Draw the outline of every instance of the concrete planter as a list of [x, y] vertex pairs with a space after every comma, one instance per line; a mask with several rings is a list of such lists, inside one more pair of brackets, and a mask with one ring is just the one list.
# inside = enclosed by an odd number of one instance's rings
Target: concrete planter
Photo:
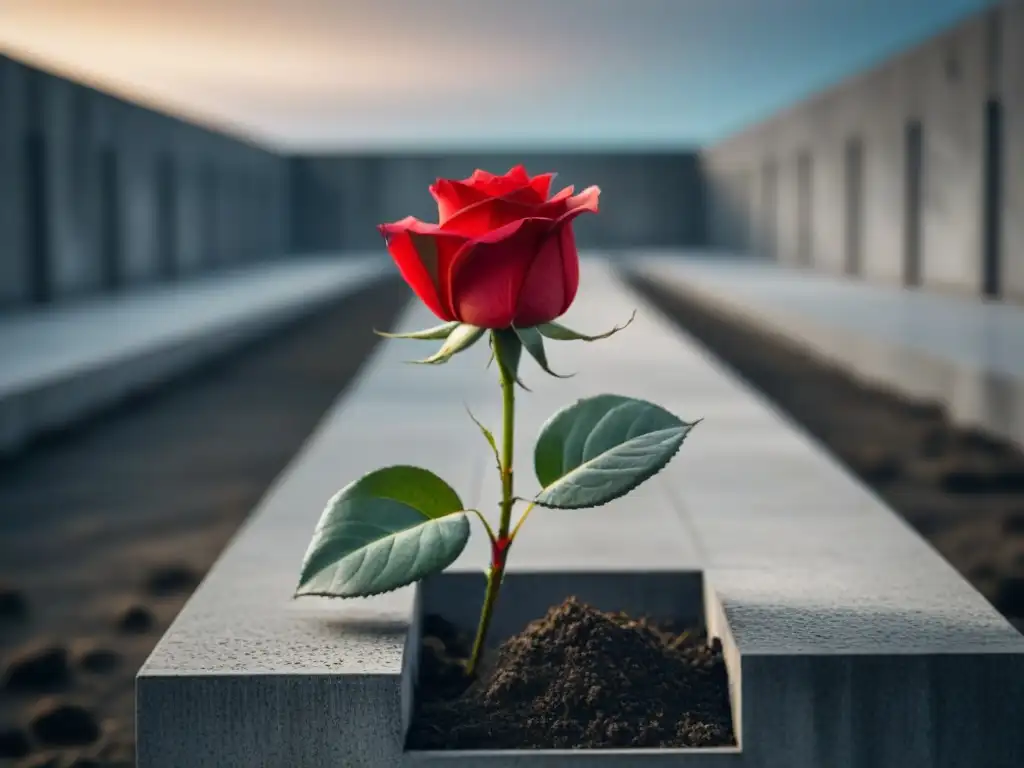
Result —
[[[292, 599], [302, 558], [323, 505], [345, 480], [399, 461], [432, 469], [464, 492], [465, 504], [489, 511], [498, 495], [497, 478], [464, 412], [467, 403], [484, 423], [496, 423], [492, 381], [483, 376], [487, 348], [465, 353], [426, 376], [401, 364], [416, 354], [403, 345], [383, 344], [358, 387], [338, 403], [219, 560], [143, 666], [137, 681], [138, 768], [401, 768], [420, 764], [549, 768], [612, 765], [705, 768], [1021, 768], [1024, 755], [1018, 703], [1024, 700], [1024, 638], [912, 530], [816, 444], [694, 343], [677, 333], [599, 263], [589, 262], [569, 326], [596, 330], [640, 305], [634, 336], [619, 334], [594, 351], [567, 344], [558, 352], [562, 370], [581, 373], [521, 399], [521, 434], [535, 434], [548, 415], [571, 399], [610, 391], [641, 397], [707, 421], [672, 465], [628, 496], [596, 510], [534, 513], [516, 541], [494, 636], [508, 635], [572, 593], [601, 607], [702, 618], [725, 648], [738, 748], [667, 751], [414, 752], [404, 749], [412, 709], [420, 617], [437, 607], [454, 622], [472, 626], [483, 594], [480, 569], [489, 554], [486, 537], [475, 535], [448, 573], [427, 582], [363, 600]], [[430, 313], [416, 307], [402, 320], [401, 330], [427, 327]], [[531, 443], [517, 442], [516, 467], [529, 468]]]
[[[677, 622], [688, 627], [703, 628], [722, 641], [730, 680], [730, 695], [737, 734], [740, 714], [739, 657], [719, 604], [712, 593], [705, 589], [700, 572], [512, 572], [507, 575], [491, 628], [491, 645], [517, 633], [529, 622], [543, 615], [549, 607], [572, 595], [600, 610]], [[739, 747], [701, 749], [461, 750], [407, 750], [402, 757], [410, 763], [424, 762], [434, 766], [545, 766], [688, 766], [692, 767], [724, 765], [720, 758], [739, 755]], [[403, 728], [408, 729], [416, 694], [414, 683], [419, 659], [422, 618], [436, 613], [468, 633], [475, 629], [485, 584], [483, 574], [455, 572], [425, 581], [417, 590], [414, 617], [403, 656]]]

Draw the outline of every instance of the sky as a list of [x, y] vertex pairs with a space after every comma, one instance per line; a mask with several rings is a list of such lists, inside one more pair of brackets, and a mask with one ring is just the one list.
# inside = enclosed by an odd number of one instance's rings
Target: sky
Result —
[[711, 143], [931, 36], [964, 16], [990, 5], [989, 0], [0, 0], [0, 51], [153, 106], [287, 150], [318, 151], [385, 149], [672, 147]]

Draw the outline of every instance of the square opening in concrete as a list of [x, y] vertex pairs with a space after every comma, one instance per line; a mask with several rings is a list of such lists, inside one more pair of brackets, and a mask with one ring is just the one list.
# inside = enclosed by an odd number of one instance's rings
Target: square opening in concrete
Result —
[[[707, 641], [720, 640], [725, 666], [734, 745], [682, 748], [620, 748], [500, 749], [447, 747], [425, 748], [406, 747], [406, 758], [440, 764], [484, 766], [518, 765], [525, 761], [533, 765], [593, 764], [656, 765], [671, 756], [673, 766], [682, 758], [687, 766], [720, 765], [722, 757], [739, 754], [740, 734], [739, 658], [720, 605], [713, 592], [707, 589], [700, 571], [659, 571], [655, 572], [513, 572], [506, 574], [488, 636], [489, 659], [493, 661], [497, 646], [570, 597], [601, 611], [626, 614], [633, 619], [645, 618], [674, 629], [700, 630], [707, 633]], [[415, 611], [405, 650], [402, 679], [404, 731], [408, 736], [417, 709], [424, 636], [430, 634], [427, 617], [439, 617], [468, 639], [474, 636], [485, 589], [485, 574], [451, 572], [427, 579], [417, 586]]]

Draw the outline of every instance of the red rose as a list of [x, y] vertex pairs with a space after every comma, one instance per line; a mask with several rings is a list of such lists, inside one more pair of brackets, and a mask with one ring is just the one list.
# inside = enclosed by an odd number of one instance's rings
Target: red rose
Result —
[[428, 224], [411, 217], [378, 227], [404, 279], [421, 299], [442, 320], [460, 322], [484, 328], [530, 327], [556, 319], [568, 309], [576, 295], [579, 279], [579, 262], [571, 222], [580, 212], [598, 212], [599, 189], [594, 185], [575, 196], [570, 186], [548, 199], [549, 188], [554, 173], [530, 177], [521, 165], [501, 177], [479, 170], [463, 181], [439, 179], [429, 190], [439, 206], [439, 224]]

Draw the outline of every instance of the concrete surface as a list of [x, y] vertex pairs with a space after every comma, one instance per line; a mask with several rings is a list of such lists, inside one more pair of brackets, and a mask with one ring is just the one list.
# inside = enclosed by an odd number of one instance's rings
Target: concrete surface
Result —
[[[1021, 224], [1024, 196], [1024, 103], [1021, 58], [1024, 47], [1024, 3], [1011, 0], [969, 18], [947, 32], [704, 150], [701, 158], [708, 189], [710, 244], [730, 251], [748, 251], [785, 262], [809, 264], [822, 271], [853, 273], [869, 281], [919, 285], [940, 291], [974, 295], [988, 293], [1014, 301], [1024, 301], [1024, 269], [1016, 256], [1024, 246]], [[986, 120], [990, 100], [1002, 105], [1001, 138], [990, 143]], [[919, 177], [912, 169], [913, 149], [907, 133], [914, 123], [921, 125]], [[1001, 145], [994, 155], [993, 197], [987, 197], [986, 152]], [[991, 253], [996, 281], [986, 290], [986, 253]], [[919, 178], [920, 205], [912, 204], [911, 179]], [[860, 161], [847, 157], [851, 141], [861, 144]], [[806, 182], [800, 179], [801, 157], [808, 168]], [[992, 199], [992, 216], [985, 210]]]
[[[451, 482], [466, 503], [493, 514], [497, 484], [486, 446], [463, 410], [467, 404], [486, 425], [496, 426], [499, 400], [493, 371], [485, 372], [486, 347], [481, 345], [434, 369], [402, 366], [431, 345], [408, 341], [383, 344], [356, 387], [340, 400], [217, 563], [144, 665], [137, 680], [139, 768], [190, 766], [293, 768], [335, 765], [374, 768], [418, 764], [574, 766], [618, 764], [819, 768], [1017, 767], [1024, 758], [1024, 743], [1011, 702], [1024, 695], [1024, 639], [936, 553], [800, 430], [623, 286], [601, 260], [586, 261], [579, 298], [565, 321], [582, 331], [599, 332], [641, 310], [632, 328], [597, 345], [551, 344], [549, 358], [556, 371], [579, 373], [568, 381], [548, 378], [527, 360], [521, 374], [533, 392], [518, 395], [517, 494], [534, 491], [530, 459], [535, 431], [552, 411], [581, 396], [608, 391], [651, 399], [687, 418], [705, 418], [670, 466], [636, 492], [595, 511], [535, 511], [509, 559], [512, 571], [704, 571], [707, 603], [723, 606], [713, 628], [731, 638], [733, 683], [742, 686], [741, 753], [658, 756], [540, 752], [467, 756], [402, 754], [403, 662], [417, 594], [414, 586], [362, 601], [290, 600], [305, 547], [326, 499], [348, 480], [381, 465], [408, 462], [431, 468]], [[486, 541], [477, 529], [452, 571], [478, 571], [486, 561]], [[428, 312], [413, 304], [400, 325], [408, 330], [432, 323]]]
[[757, 324], [770, 327], [857, 375], [894, 388], [909, 396], [937, 401], [947, 405], [953, 419], [1024, 445], [1024, 309], [1008, 304], [990, 303], [869, 284], [780, 266], [755, 259], [702, 254], [695, 252], [644, 256], [639, 252], [629, 257], [629, 267], [684, 290], [691, 291]]
[[391, 264], [381, 257], [336, 257], [308, 258], [247, 269], [172, 286], [161, 286], [120, 296], [6, 315], [0, 323], [0, 452], [14, 451], [34, 435], [67, 425], [134, 392], [159, 383], [252, 337], [380, 276]]
[[499, 174], [518, 164], [524, 164], [531, 173], [558, 171], [552, 190], [572, 183], [579, 190], [594, 184], [602, 188], [600, 217], [581, 217], [575, 228], [580, 247], [616, 248], [632, 245], [694, 245], [704, 242], [703, 192], [695, 153], [686, 151], [658, 154], [639, 152], [576, 153], [470, 153], [457, 151], [442, 155], [412, 155], [404, 154], [301, 157], [292, 159], [294, 237], [297, 251], [375, 248], [379, 239], [375, 224], [414, 215], [428, 221], [436, 221], [437, 209], [426, 188], [438, 177], [466, 178], [478, 167]]

